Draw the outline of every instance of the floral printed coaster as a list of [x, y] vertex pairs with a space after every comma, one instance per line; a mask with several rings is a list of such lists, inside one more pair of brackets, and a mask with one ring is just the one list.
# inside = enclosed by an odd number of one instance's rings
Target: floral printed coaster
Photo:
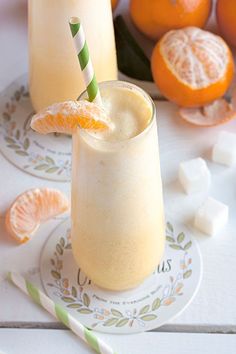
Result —
[[69, 181], [71, 169], [71, 138], [65, 135], [57, 134], [41, 135], [33, 131], [30, 127], [30, 121], [34, 111], [30, 99], [27, 84], [27, 75], [25, 74], [16, 80], [1, 93], [0, 100], [0, 148], [3, 154], [13, 165], [26, 172], [45, 179], [60, 181]]
[[129, 291], [115, 292], [102, 289], [92, 283], [74, 261], [71, 248], [70, 237], [70, 220], [66, 220], [55, 229], [46, 242], [41, 257], [41, 278], [47, 294], [57, 303], [61, 304], [87, 327], [98, 331], [110, 333], [135, 333], [154, 329], [171, 320], [188, 306], [197, 292], [201, 281], [202, 273], [202, 264], [200, 250], [196, 242], [185, 227], [172, 220], [167, 222], [166, 233], [166, 247], [163, 259], [152, 275], [148, 278], [138, 287]]

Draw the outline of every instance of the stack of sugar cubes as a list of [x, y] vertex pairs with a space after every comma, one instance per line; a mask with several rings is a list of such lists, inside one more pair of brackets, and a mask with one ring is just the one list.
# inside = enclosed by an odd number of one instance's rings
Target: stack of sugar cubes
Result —
[[[221, 202], [211, 197], [208, 197], [202, 206], [196, 212], [194, 220], [194, 226], [202, 232], [212, 236], [217, 233], [227, 224], [228, 218], [228, 206]], [[180, 163], [179, 168], [179, 180], [185, 192], [189, 194], [200, 192], [205, 188], [210, 186], [211, 177], [210, 172], [205, 161], [200, 157]], [[219, 135], [218, 139], [212, 150], [212, 160], [217, 163], [223, 164], [231, 167], [236, 161], [236, 134], [224, 131], [221, 131]]]

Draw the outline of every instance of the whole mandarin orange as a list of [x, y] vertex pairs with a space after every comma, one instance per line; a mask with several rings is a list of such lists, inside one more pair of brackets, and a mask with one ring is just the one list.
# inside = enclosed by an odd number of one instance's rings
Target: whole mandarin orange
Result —
[[153, 40], [159, 39], [165, 33], [172, 29], [176, 29], [188, 26], [192, 26], [203, 27], [207, 21], [211, 11], [212, 1], [210, 0], [131, 0], [130, 5], [130, 9], [131, 17], [134, 23], [140, 31]]
[[162, 37], [156, 45], [152, 54], [151, 63], [153, 77], [158, 87], [165, 97], [181, 106], [188, 107], [197, 107], [208, 103], [222, 96], [228, 88], [232, 80], [234, 72], [234, 66], [232, 54], [228, 46], [221, 37], [214, 34], [195, 27], [187, 27], [182, 29], [169, 31]]
[[234, 0], [218, 0], [217, 2], [216, 9], [217, 21], [221, 32], [224, 38], [231, 44], [235, 46], [236, 46], [236, 1]]

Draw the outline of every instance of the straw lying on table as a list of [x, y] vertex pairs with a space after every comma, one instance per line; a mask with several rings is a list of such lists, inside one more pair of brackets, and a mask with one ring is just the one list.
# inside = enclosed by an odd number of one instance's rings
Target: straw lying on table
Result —
[[38, 289], [32, 284], [26, 280], [19, 274], [9, 272], [8, 277], [13, 283], [25, 293], [33, 299], [36, 303], [40, 305], [75, 333], [79, 337], [84, 341], [98, 353], [103, 354], [115, 354], [112, 348], [111, 348], [99, 338], [95, 336], [93, 332], [85, 327], [77, 320], [67, 312], [64, 308], [59, 305], [54, 303], [51, 299]]
[[90, 57], [87, 43], [85, 37], [84, 31], [81, 23], [79, 17], [71, 17], [69, 23], [74, 42], [76, 48], [77, 54], [81, 69], [84, 79], [89, 100], [91, 102], [93, 101], [100, 105], [102, 105], [101, 97], [98, 85], [95, 74]]

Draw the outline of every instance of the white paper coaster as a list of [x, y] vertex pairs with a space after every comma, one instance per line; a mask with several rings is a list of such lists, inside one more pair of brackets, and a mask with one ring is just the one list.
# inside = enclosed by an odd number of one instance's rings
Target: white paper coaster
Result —
[[173, 221], [167, 223], [166, 248], [164, 258], [153, 274], [142, 284], [133, 290], [121, 292], [113, 292], [99, 288], [92, 283], [75, 263], [72, 254], [70, 240], [70, 220], [66, 220], [55, 229], [48, 239], [42, 252], [40, 269], [42, 282], [47, 293], [55, 302], [61, 304], [74, 316], [86, 326], [102, 332], [113, 333], [131, 333], [140, 332], [157, 328], [172, 319], [190, 304], [199, 287], [202, 275], [202, 264], [200, 251], [196, 242], [185, 227]]
[[69, 181], [71, 168], [71, 139], [69, 136], [52, 134], [46, 135], [39, 135], [30, 128], [30, 122], [31, 118], [34, 113], [33, 108], [30, 101], [27, 84], [27, 75], [25, 74], [16, 80], [1, 93], [0, 98], [0, 148], [4, 156], [13, 164], [22, 170], [38, 177], [51, 180], [62, 181]]

